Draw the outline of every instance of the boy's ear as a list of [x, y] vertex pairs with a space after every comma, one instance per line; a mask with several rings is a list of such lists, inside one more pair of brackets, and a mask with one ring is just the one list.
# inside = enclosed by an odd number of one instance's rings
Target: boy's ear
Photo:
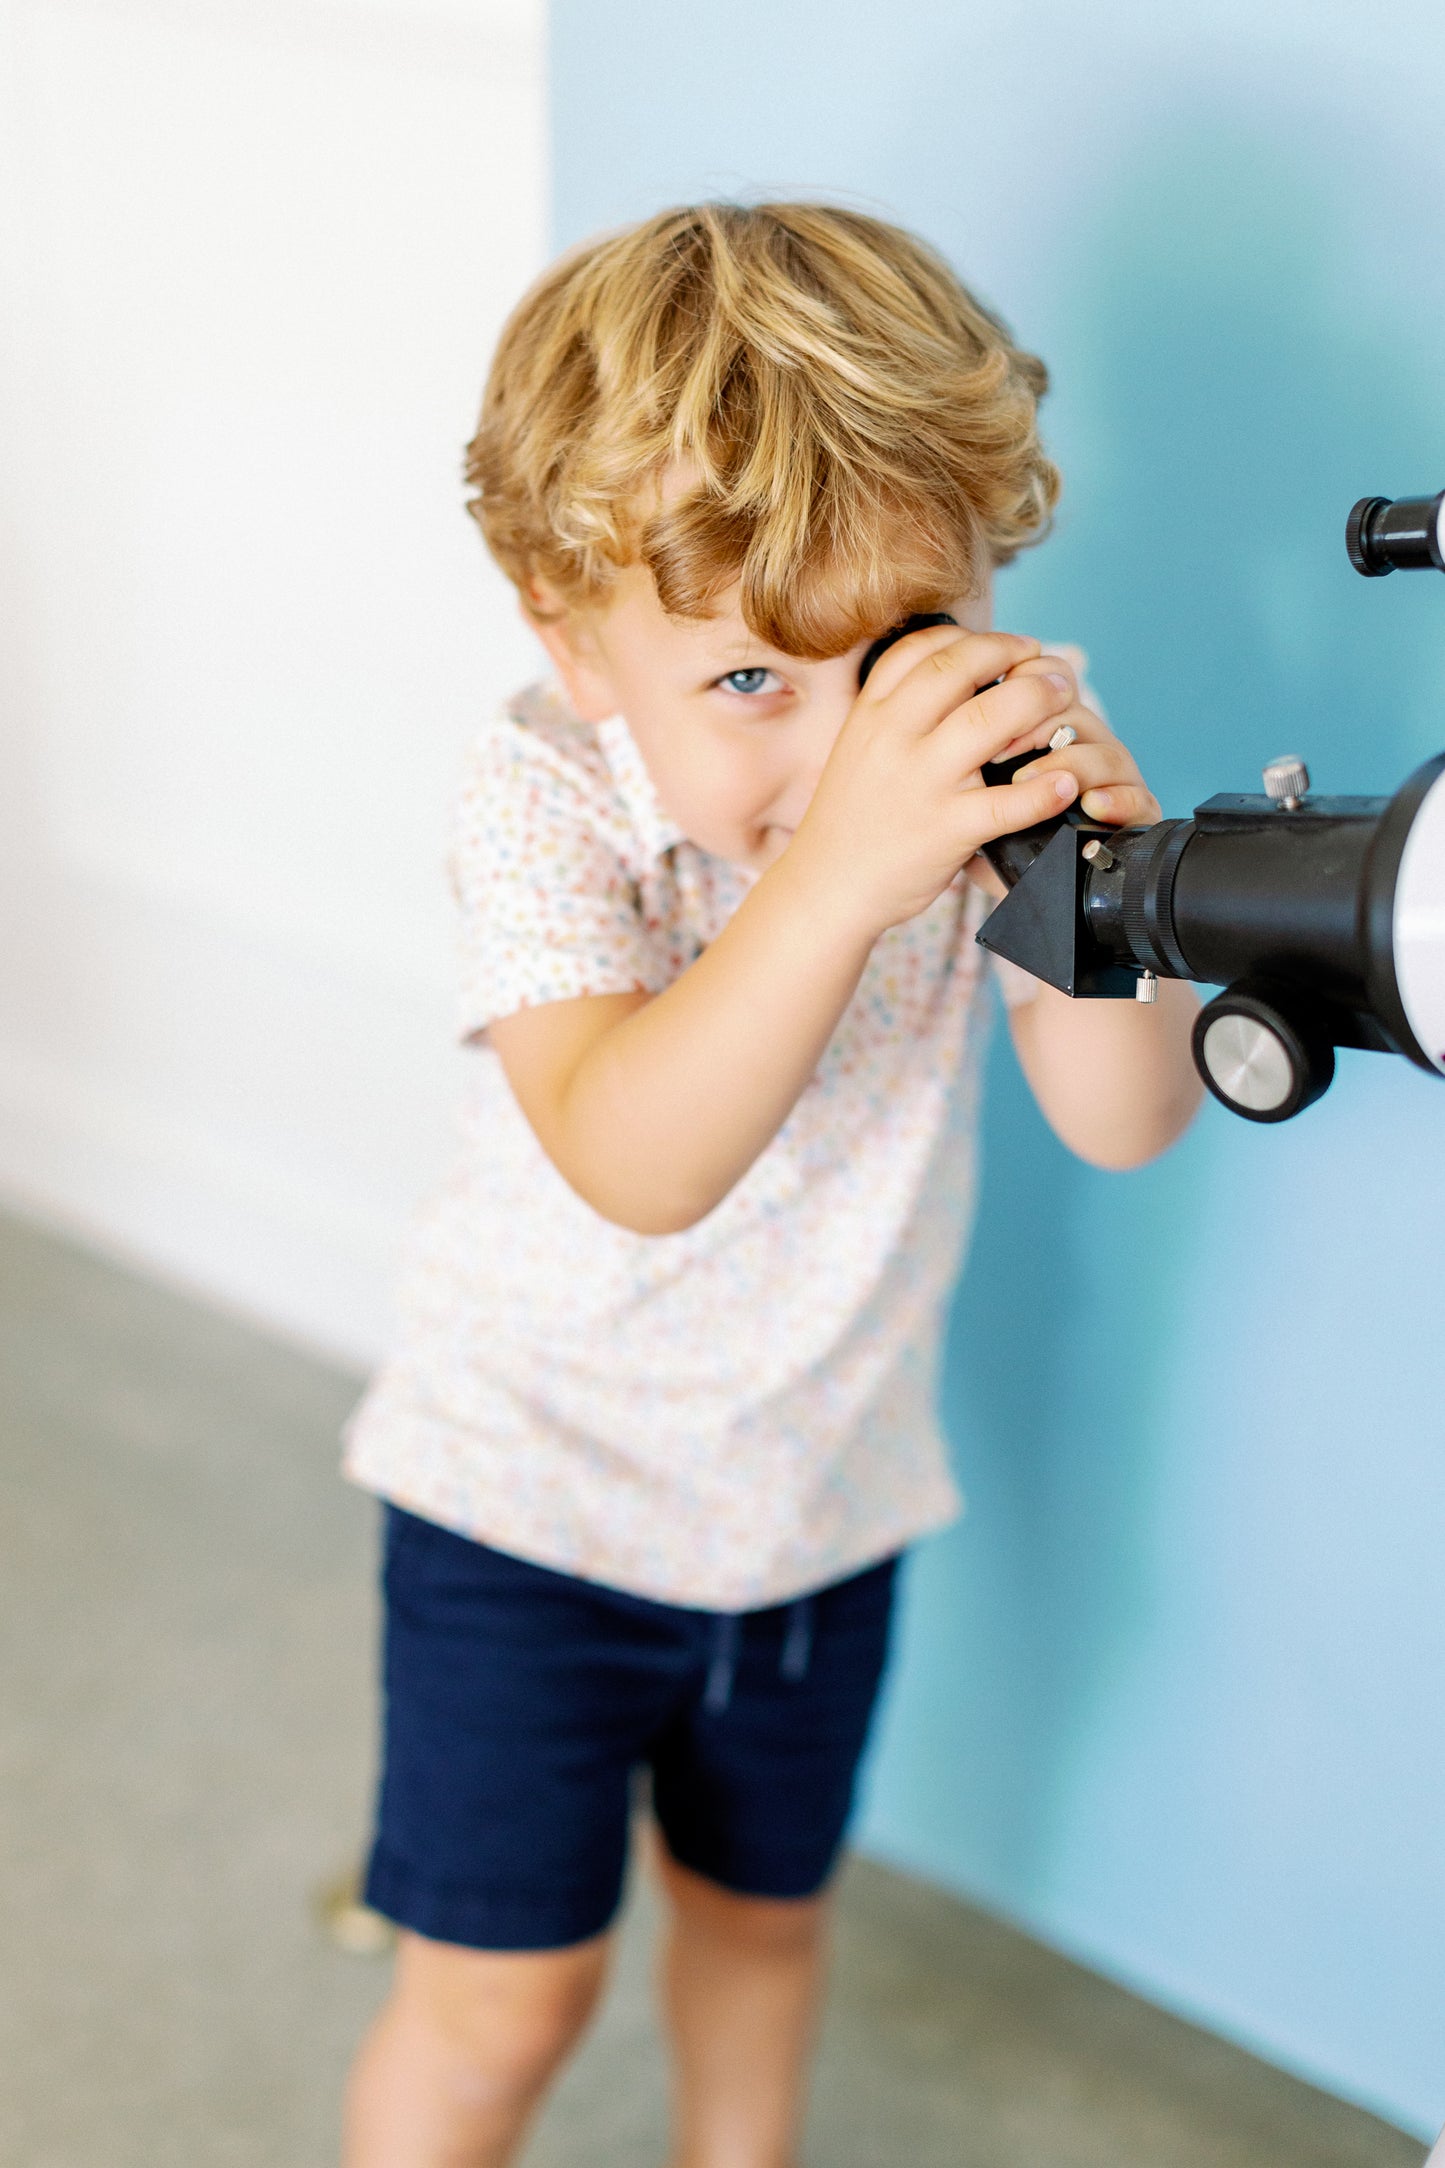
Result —
[[574, 712], [584, 721], [598, 723], [618, 713], [618, 700], [587, 616], [568, 605], [543, 577], [534, 574], [519, 594], [519, 607], [525, 622], [545, 647], [562, 681]]

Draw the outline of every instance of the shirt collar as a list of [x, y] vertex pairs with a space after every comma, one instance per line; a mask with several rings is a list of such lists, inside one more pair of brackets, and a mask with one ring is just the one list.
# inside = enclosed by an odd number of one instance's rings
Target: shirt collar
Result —
[[629, 818], [646, 854], [655, 859], [686, 840], [685, 833], [664, 810], [641, 754], [621, 713], [596, 724], [597, 738]]

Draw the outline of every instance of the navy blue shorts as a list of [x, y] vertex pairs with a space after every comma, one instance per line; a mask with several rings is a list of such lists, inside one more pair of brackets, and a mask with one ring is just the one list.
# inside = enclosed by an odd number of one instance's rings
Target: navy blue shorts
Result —
[[388, 1505], [385, 1526], [385, 1728], [377, 1831], [364, 1894], [373, 1908], [429, 1938], [486, 1949], [554, 1949], [600, 1934], [620, 1902], [636, 1772], [650, 1771], [652, 1809], [673, 1858], [733, 1892], [776, 1899], [811, 1896], [826, 1882], [840, 1846], [887, 1649], [896, 1560], [889, 1560], [793, 1604], [722, 1615], [659, 1603], [535, 1566]]

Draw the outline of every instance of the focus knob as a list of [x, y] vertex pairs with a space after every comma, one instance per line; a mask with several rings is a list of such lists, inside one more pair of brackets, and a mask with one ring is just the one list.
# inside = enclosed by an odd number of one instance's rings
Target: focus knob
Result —
[[1196, 1068], [1212, 1095], [1233, 1112], [1257, 1123], [1275, 1123], [1291, 1117], [1320, 1098], [1335, 1074], [1334, 1049], [1327, 1036], [1303, 1016], [1289, 1014], [1286, 994], [1277, 1003], [1271, 989], [1240, 983], [1226, 989], [1200, 1010], [1194, 1025], [1192, 1046]]
[[1297, 810], [1310, 787], [1310, 777], [1304, 761], [1297, 756], [1284, 756], [1267, 765], [1263, 772], [1264, 793], [1280, 808], [1290, 811]]

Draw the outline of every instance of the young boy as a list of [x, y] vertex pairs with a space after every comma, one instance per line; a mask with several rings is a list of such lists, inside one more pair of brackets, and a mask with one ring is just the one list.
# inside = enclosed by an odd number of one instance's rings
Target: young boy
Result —
[[[975, 933], [987, 904], [982, 842], [1082, 802], [1100, 820], [1148, 823], [1160, 813], [1128, 752], [1084, 703], [1067, 659], [990, 626], [990, 573], [1044, 530], [1058, 487], [1035, 432], [1045, 373], [921, 242], [855, 212], [786, 204], [683, 208], [571, 253], [526, 296], [503, 334], [469, 461], [476, 515], [556, 670], [481, 734], [463, 795], [455, 859], [466, 959], [459, 1028], [475, 1048], [460, 1164], [411, 1245], [401, 1344], [350, 1425], [348, 1472], [388, 1501], [385, 1768], [367, 1898], [402, 1928], [394, 1992], [358, 2056], [347, 2103], [347, 2168], [488, 2168], [508, 2161], [602, 1986], [637, 1773], [646, 1769], [670, 1923], [663, 1996], [677, 2078], [674, 2168], [789, 2168], [824, 1965], [827, 1893], [882, 1668], [897, 1555], [958, 1510], [933, 1412], [935, 1345], [969, 1220], [977, 1063], [988, 998]], [[1013, 972], [1005, 988], [1016, 1051], [1045, 1116], [1073, 1150], [1106, 1167], [1134, 1166], [1170, 1144], [1196, 1109], [1189, 989], [1165, 982], [1155, 1006], [1070, 1000]], [[859, 688], [860, 661], [880, 634], [928, 611], [955, 619], [898, 639]], [[1041, 757], [1010, 787], [983, 789], [980, 764], [1028, 748]]]

